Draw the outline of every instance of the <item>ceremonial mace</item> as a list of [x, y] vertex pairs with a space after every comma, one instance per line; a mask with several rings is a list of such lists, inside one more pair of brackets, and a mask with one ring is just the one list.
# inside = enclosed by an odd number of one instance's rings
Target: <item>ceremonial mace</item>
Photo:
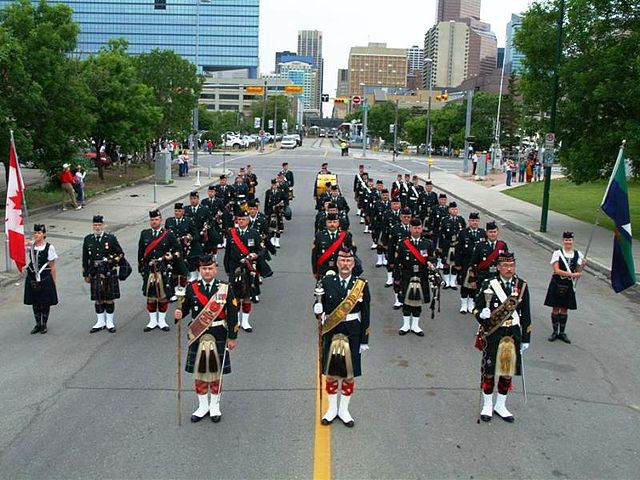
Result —
[[[182, 348], [181, 325], [182, 323], [180, 319], [177, 323], [177, 346], [176, 350], [177, 354], [177, 383], [176, 387], [177, 403], [177, 414], [178, 426], [181, 426], [181, 391], [182, 383], [181, 352]], [[178, 309], [182, 310], [182, 308], [185, 298], [186, 291], [185, 287], [180, 286], [180, 276], [178, 276], [178, 285], [175, 290], [175, 294], [178, 299]]]
[[[315, 315], [318, 320], [318, 368], [319, 390], [320, 410], [320, 414], [322, 417], [322, 401], [323, 397], [322, 372], [322, 326], [321, 315]], [[314, 294], [316, 298], [316, 303], [322, 303], [322, 298], [325, 292], [323, 288], [321, 279], [318, 279], [316, 286], [314, 290]]]
[[[485, 299], [485, 307], [489, 308], [490, 303], [494, 293], [490, 287], [482, 291]], [[477, 424], [480, 424], [481, 417], [482, 403], [482, 397], [483, 391], [481, 386], [479, 394], [478, 409], [478, 415]], [[481, 378], [484, 378], [485, 374], [485, 364], [484, 359], [482, 359], [481, 370]], [[484, 350], [486, 347], [486, 336], [483, 328], [483, 356], [484, 354]]]

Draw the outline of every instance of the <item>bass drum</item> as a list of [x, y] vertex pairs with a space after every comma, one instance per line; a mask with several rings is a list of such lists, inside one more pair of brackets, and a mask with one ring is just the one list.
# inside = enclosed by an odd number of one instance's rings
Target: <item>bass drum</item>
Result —
[[338, 180], [336, 174], [318, 174], [316, 178], [315, 195], [316, 198], [320, 196], [327, 191], [326, 183], [330, 182], [332, 186], [333, 185], [338, 185]]

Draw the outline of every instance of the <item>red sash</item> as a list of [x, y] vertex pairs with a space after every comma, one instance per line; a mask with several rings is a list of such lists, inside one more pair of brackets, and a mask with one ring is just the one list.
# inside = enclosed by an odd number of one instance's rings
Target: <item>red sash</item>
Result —
[[405, 238], [404, 243], [406, 247], [419, 262], [424, 266], [426, 266], [427, 262], [427, 258], [423, 256], [413, 243], [411, 241], [409, 238]]
[[238, 248], [242, 254], [246, 256], [250, 253], [248, 248], [242, 241], [239, 236], [237, 232], [237, 228], [232, 228], [230, 232], [234, 243]]
[[500, 251], [504, 248], [505, 244], [501, 241], [497, 241], [494, 249], [489, 255], [486, 259], [478, 264], [478, 270], [485, 270], [489, 268], [493, 264], [497, 258]]
[[144, 255], [144, 259], [146, 260], [147, 258], [151, 253], [166, 236], [168, 234], [168, 230], [165, 230], [156, 238], [145, 248]]
[[316, 265], [318, 269], [329, 259], [342, 244], [346, 235], [346, 231], [342, 231], [336, 239], [333, 244], [331, 244], [327, 250], [318, 258]]

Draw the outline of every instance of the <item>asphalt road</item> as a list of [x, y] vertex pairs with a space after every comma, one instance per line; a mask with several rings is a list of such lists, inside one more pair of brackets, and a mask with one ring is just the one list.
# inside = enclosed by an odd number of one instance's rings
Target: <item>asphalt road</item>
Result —
[[[314, 283], [309, 270], [313, 220], [312, 183], [321, 161], [328, 161], [350, 201], [355, 167], [363, 162], [371, 174], [390, 183], [398, 167], [371, 159], [341, 158], [336, 147], [305, 144], [304, 148], [259, 156], [251, 154], [227, 162], [230, 169], [252, 162], [260, 180], [259, 197], [285, 159], [296, 176], [294, 219], [287, 224], [280, 251], [272, 264], [276, 275], [264, 283], [260, 304], [254, 306], [253, 334], [240, 333], [238, 347], [231, 355], [233, 374], [225, 376], [221, 423], [187, 421], [196, 404], [189, 377], [183, 379], [183, 427], [177, 428], [175, 395], [176, 331], [143, 333], [147, 319], [136, 273], [124, 284], [123, 297], [116, 306], [117, 334], [88, 334], [95, 320], [86, 284], [80, 278], [80, 252], [64, 255], [59, 267], [61, 304], [53, 308], [48, 335], [28, 335], [32, 323], [30, 309], [21, 304], [22, 286], [7, 286], [0, 298], [2, 325], [0, 340], [0, 478], [309, 478], [313, 475], [316, 383], [315, 322], [311, 313]], [[331, 428], [331, 464], [334, 478], [637, 478], [640, 467], [640, 394], [637, 303], [614, 294], [604, 281], [588, 275], [579, 282], [579, 310], [570, 315], [568, 331], [573, 345], [546, 342], [550, 330], [549, 309], [542, 305], [550, 270], [550, 252], [520, 235], [503, 229], [502, 235], [518, 258], [518, 274], [530, 283], [534, 329], [531, 347], [525, 354], [528, 401], [524, 406], [520, 378], [507, 404], [517, 419], [514, 425], [495, 419], [489, 424], [477, 424], [480, 356], [473, 346], [476, 321], [459, 313], [458, 293], [443, 290], [441, 310], [432, 321], [423, 313], [425, 337], [397, 336], [401, 315], [392, 309], [392, 293], [383, 287], [385, 272], [374, 267], [376, 253], [369, 250], [370, 242], [352, 215], [353, 229], [372, 294], [371, 350], [364, 354], [363, 375], [357, 382], [350, 410], [357, 423], [352, 430], [335, 423]], [[118, 237], [131, 258], [135, 257], [137, 239], [143, 224], [119, 229]], [[470, 209], [464, 204], [460, 210], [466, 217]]]

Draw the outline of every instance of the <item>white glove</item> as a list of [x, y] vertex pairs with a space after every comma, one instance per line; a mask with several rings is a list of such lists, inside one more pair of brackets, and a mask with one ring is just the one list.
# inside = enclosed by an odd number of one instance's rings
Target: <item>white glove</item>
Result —
[[361, 354], [365, 351], [369, 350], [369, 348], [368, 344], [361, 344], [359, 348], [359, 353]]
[[528, 349], [530, 345], [529, 343], [522, 343], [520, 348], [520, 352], [522, 353]]
[[485, 307], [480, 313], [479, 317], [484, 320], [489, 319], [491, 316], [491, 312], [489, 308], [487, 307]]
[[323, 307], [322, 303], [315, 303], [313, 308], [314, 314], [319, 315], [323, 313]]

